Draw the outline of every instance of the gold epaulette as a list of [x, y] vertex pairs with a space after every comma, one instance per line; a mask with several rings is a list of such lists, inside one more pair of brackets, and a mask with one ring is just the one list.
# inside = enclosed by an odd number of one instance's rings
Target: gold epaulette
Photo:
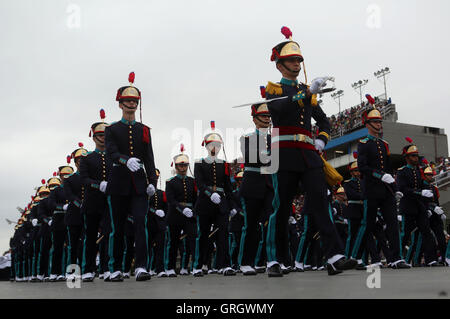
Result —
[[312, 94], [311, 101], [311, 106], [316, 106], [318, 105], [317, 98], [317, 94]]
[[266, 92], [267, 94], [276, 95], [282, 95], [283, 93], [282, 87], [281, 84], [277, 83], [274, 83], [269, 81], [266, 87]]
[[403, 166], [397, 169], [398, 171], [402, 170], [405, 166]]

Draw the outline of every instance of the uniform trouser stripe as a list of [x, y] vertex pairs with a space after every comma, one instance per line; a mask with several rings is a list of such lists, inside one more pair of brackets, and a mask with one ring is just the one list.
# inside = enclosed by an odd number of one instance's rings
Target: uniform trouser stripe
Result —
[[[170, 257], [171, 240], [170, 229], [170, 225], [167, 230], [168, 236], [167, 248], [166, 246], [167, 253], [165, 263], [165, 269], [167, 270], [171, 270], [169, 269], [168, 269]], [[176, 254], [175, 255], [176, 257]]]
[[51, 270], [53, 262], [53, 257], [54, 245], [53, 232], [51, 235], [51, 241], [52, 243], [51, 248], [49, 254], [48, 271], [49, 276], [51, 274]]
[[122, 271], [125, 272], [126, 259], [128, 251], [128, 242], [125, 235], [124, 236], [124, 249], [122, 261]]
[[300, 240], [295, 259], [298, 262], [300, 262], [300, 260], [303, 250], [305, 242], [308, 229], [308, 215], [305, 214], [304, 217], [304, 225], [302, 234]]
[[85, 214], [84, 221], [84, 227], [85, 233], [83, 243], [82, 260], [82, 262], [81, 269], [83, 275], [85, 273], [86, 259], [86, 246], [87, 228], [86, 220], [87, 218]]
[[401, 230], [399, 238], [400, 246], [400, 258], [404, 259], [403, 258], [403, 239], [405, 235], [405, 216], [403, 216], [402, 221]]
[[[68, 226], [67, 228], [68, 243], [67, 250], [67, 265], [71, 264], [72, 260], [71, 262], [71, 253], [72, 247], [71, 247], [70, 230]], [[64, 267], [63, 268], [64, 270]]]
[[183, 241], [183, 254], [181, 258], [181, 268], [184, 269], [186, 268], [186, 262], [185, 258], [187, 257], [186, 248], [186, 238], [185, 238], [181, 241]]
[[419, 262], [419, 258], [421, 250], [422, 244], [422, 235], [423, 234], [419, 233], [414, 256], [414, 260], [415, 264], [418, 264]]
[[347, 237], [345, 251], [345, 255], [348, 259], [349, 255], [349, 253], [351, 242], [351, 228], [352, 230], [351, 223], [352, 223], [350, 219], [348, 219], [348, 226]]
[[414, 230], [415, 231], [411, 232], [411, 243], [409, 247], [408, 251], [406, 255], [406, 262], [410, 263], [411, 254], [412, 256], [412, 251], [414, 250], [415, 240], [416, 231]]
[[367, 226], [367, 213], [368, 205], [367, 200], [364, 200], [363, 218], [361, 221], [361, 225], [358, 232], [357, 238], [356, 238], [352, 252], [352, 256], [353, 258], [357, 258], [358, 253], [360, 249], [362, 239], [365, 233]]
[[242, 261], [244, 250], [244, 246], [246, 238], [246, 234], [248, 225], [247, 218], [247, 212], [245, 202], [245, 201], [241, 196], [241, 204], [244, 215], [244, 226], [242, 227], [242, 231], [240, 244], [240, 248], [238, 258], [238, 264], [241, 265], [242, 265]]
[[445, 256], [445, 258], [450, 259], [450, 239], [447, 245]]
[[278, 189], [278, 180], [276, 172], [275, 174], [272, 174], [272, 179], [274, 191], [274, 197], [272, 202], [273, 212], [269, 218], [268, 230], [267, 234], [266, 241], [267, 261], [269, 262], [277, 260], [276, 255], [276, 224], [277, 220], [276, 216], [278, 212], [280, 204]]
[[261, 257], [261, 254], [264, 243], [264, 226], [261, 224], [260, 223], [261, 238], [259, 242], [259, 243], [256, 256], [255, 259], [255, 263], [254, 261], [255, 266], [257, 266]]
[[111, 232], [109, 238], [108, 250], [109, 260], [109, 269], [112, 274], [114, 271], [114, 253], [113, 255], [114, 249], [113, 251], [114, 243], [114, 239], [115, 231], [113, 215], [112, 211], [111, 196], [108, 196], [107, 199], [110, 214], [111, 224]]
[[[149, 249], [151, 249], [151, 247], [149, 247], [149, 243], [148, 242], [149, 238], [148, 231], [148, 227], [147, 223], [149, 223], [148, 217], [147, 219], [148, 214], [146, 214], [145, 217], [145, 227], [144, 225], [145, 232], [145, 236], [146, 238], [145, 243], [146, 247], [145, 248], [148, 253], [147, 254], [147, 259], [145, 265], [147, 265], [148, 270], [150, 270], [150, 266], [148, 266], [150, 261], [149, 256]], [[146, 211], [148, 211], [148, 206], [147, 209]]]
[[200, 227], [199, 216], [197, 216], [197, 233], [195, 251], [195, 256], [194, 269], [199, 269], [197, 268], [199, 265], [199, 260], [200, 252], [199, 254], [200, 246], [200, 238], [201, 234]]

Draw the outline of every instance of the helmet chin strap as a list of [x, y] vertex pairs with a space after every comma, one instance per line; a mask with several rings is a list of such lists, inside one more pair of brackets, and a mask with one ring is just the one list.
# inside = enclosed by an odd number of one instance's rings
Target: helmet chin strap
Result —
[[382, 128], [378, 129], [372, 125], [372, 122], [369, 122], [368, 124], [377, 134], [382, 135]]
[[284, 63], [285, 62], [280, 62], [283, 67], [291, 73], [297, 76], [298, 76], [301, 69], [301, 67], [298, 72], [292, 70], [287, 67]]
[[257, 120], [258, 121], [261, 123], [263, 123], [265, 125], [270, 125], [270, 121], [268, 122], [266, 122], [260, 119], [259, 116], [255, 116], [255, 117]]

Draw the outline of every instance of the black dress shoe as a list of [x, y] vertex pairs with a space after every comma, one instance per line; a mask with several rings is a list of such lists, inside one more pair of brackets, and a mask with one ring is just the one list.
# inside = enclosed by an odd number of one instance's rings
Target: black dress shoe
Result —
[[405, 263], [407, 262], [402, 261], [395, 264], [396, 265], [391, 265], [391, 268], [394, 269], [407, 269], [411, 268], [411, 266], [407, 264]]
[[367, 265], [366, 267], [365, 265], [361, 263], [362, 264], [356, 264], [358, 265], [354, 268], [357, 270], [365, 270], [367, 269]]
[[351, 259], [347, 259], [344, 257], [335, 262], [334, 264], [333, 262], [334, 267], [339, 270], [348, 270], [353, 269], [358, 265], [357, 260], [350, 258]]
[[[137, 275], [136, 276], [136, 281], [146, 281], [151, 279], [151, 275], [147, 272], [143, 271], [141, 272]], [[123, 279], [122, 280], [123, 282]]]
[[121, 274], [117, 275], [116, 277], [112, 278], [110, 278], [110, 281], [113, 282], [123, 282], [124, 280], [123, 275]]
[[328, 275], [335, 275], [343, 272], [344, 271], [338, 269], [333, 265], [335, 264], [329, 264], [328, 262], [327, 267]]
[[203, 277], [203, 272], [201, 271], [199, 272], [197, 272], [192, 275], [195, 277]]
[[268, 267], [267, 272], [269, 277], [282, 277], [283, 275], [283, 273], [279, 264], [275, 264], [270, 267]]
[[233, 268], [229, 268], [225, 270], [224, 269], [223, 275], [226, 276], [235, 276], [236, 274], [235, 270], [231, 269]]
[[263, 273], [267, 270], [266, 269], [262, 267], [260, 268], [255, 268], [256, 272], [259, 273]]
[[428, 264], [427, 263], [427, 267], [437, 267], [441, 266], [438, 262], [434, 261], [435, 262], [432, 262]]
[[282, 269], [282, 274], [285, 275], [289, 274], [291, 270], [290, 269], [286, 267], [287, 268]]

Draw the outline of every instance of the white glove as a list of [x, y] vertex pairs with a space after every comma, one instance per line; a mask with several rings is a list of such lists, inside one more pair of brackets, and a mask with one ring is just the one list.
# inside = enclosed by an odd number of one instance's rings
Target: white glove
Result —
[[163, 210], [159, 209], [155, 211], [155, 214], [160, 217], [161, 217], [161, 218], [165, 216], [165, 214]]
[[386, 230], [387, 229], [387, 225], [383, 225], [383, 230]]
[[384, 174], [381, 179], [384, 183], [390, 184], [395, 182], [395, 179], [389, 174]]
[[313, 80], [309, 89], [312, 94], [317, 94], [322, 88], [326, 86], [326, 82], [334, 79], [331, 77], [318, 77], [320, 78], [316, 78]]
[[32, 218], [32, 222], [31, 220], [33, 226], [36, 226], [38, 222], [38, 221], [35, 217], [33, 220]]
[[184, 208], [183, 213], [182, 211], [183, 215], [184, 215], [189, 218], [191, 218], [193, 215], [193, 213], [191, 209], [189, 208]]
[[104, 193], [105, 193], [107, 187], [107, 183], [106, 181], [102, 181], [99, 186], [99, 190]]
[[399, 191], [398, 190], [395, 194], [396, 199], [399, 200], [403, 197], [403, 193]]
[[444, 212], [442, 208], [438, 206], [436, 206], [434, 210], [435, 213], [439, 215], [442, 215]]
[[337, 214], [337, 209], [335, 208], [333, 208], [333, 216]]
[[50, 227], [52, 223], [52, 219], [51, 218], [48, 222], [48, 224]]
[[348, 224], [348, 220], [346, 219], [344, 219], [344, 224]]
[[446, 218], [446, 216], [447, 215], [443, 214], [441, 216], [442, 221], [445, 222]]
[[317, 151], [322, 152], [325, 146], [324, 140], [323, 142], [321, 139], [316, 139], [315, 142], [315, 146], [316, 150], [319, 150]]
[[290, 225], [291, 224], [296, 224], [296, 221], [294, 217], [292, 216], [290, 216], [288, 221]]
[[431, 190], [425, 189], [421, 191], [421, 195], [424, 197], [430, 198], [433, 197], [433, 192]]
[[213, 193], [210, 198], [213, 203], [218, 204], [221, 202], [221, 198], [219, 194], [217, 193]]
[[134, 172], [138, 171], [141, 167], [141, 165], [140, 160], [134, 157], [130, 158], [129, 158], [126, 164], [130, 171]]
[[432, 215], [432, 211], [431, 210], [427, 210], [427, 216], [429, 219]]
[[147, 193], [150, 197], [154, 195], [155, 193], [155, 187], [151, 184], [149, 184], [147, 188]]
[[397, 218], [400, 223], [402, 220], [402, 215], [398, 215]]
[[63, 206], [63, 210], [66, 211], [67, 211], [68, 207], [68, 204], [64, 204]]
[[327, 189], [327, 195], [328, 197], [331, 193], [329, 189]]
[[230, 217], [234, 217], [237, 213], [237, 210], [236, 209], [232, 209], [230, 212]]

